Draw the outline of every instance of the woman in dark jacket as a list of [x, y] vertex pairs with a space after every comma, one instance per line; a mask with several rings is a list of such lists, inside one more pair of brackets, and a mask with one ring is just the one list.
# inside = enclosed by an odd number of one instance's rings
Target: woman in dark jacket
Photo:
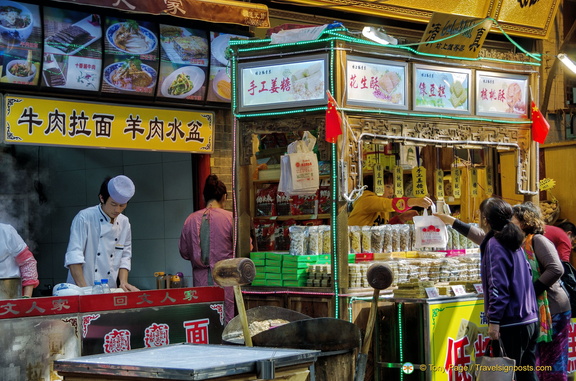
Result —
[[526, 235], [523, 245], [524, 251], [533, 270], [533, 283], [538, 302], [540, 317], [540, 331], [538, 343], [537, 364], [543, 366], [551, 366], [549, 370], [537, 372], [540, 381], [567, 381], [568, 353], [568, 338], [570, 330], [571, 308], [567, 294], [560, 284], [559, 280], [563, 273], [563, 267], [558, 253], [553, 243], [543, 235], [545, 226], [539, 209], [532, 202], [526, 202], [513, 207], [514, 217], [513, 222], [517, 223]]
[[530, 266], [526, 259], [521, 246], [524, 236], [520, 228], [512, 222], [513, 212], [511, 205], [501, 199], [492, 197], [485, 200], [480, 204], [480, 229], [446, 215], [434, 214], [459, 232], [480, 245], [481, 255], [481, 274], [484, 297], [484, 307], [488, 323], [488, 334], [492, 340], [501, 339], [507, 356], [515, 359], [517, 368], [516, 381], [536, 381], [535, 362], [536, 342], [538, 335], [538, 320], [537, 307]]

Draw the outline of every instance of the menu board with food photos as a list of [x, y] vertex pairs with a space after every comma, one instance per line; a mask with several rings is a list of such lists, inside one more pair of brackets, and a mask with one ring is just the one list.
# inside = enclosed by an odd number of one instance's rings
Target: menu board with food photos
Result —
[[176, 26], [160, 24], [160, 43], [161, 47], [159, 79], [157, 90], [157, 96], [162, 97], [204, 101], [208, 79], [209, 51], [207, 32], [202, 30], [192, 29]]
[[22, 3], [11, 1], [0, 0], [0, 39], [1, 67], [0, 82], [23, 85], [37, 85], [40, 77], [39, 73], [41, 57], [42, 35], [40, 14], [38, 5]]
[[153, 96], [158, 75], [158, 39], [156, 31], [156, 24], [150, 22], [106, 17], [104, 32], [104, 45], [105, 49], [102, 92], [111, 93]]
[[231, 102], [231, 80], [229, 74], [230, 71], [229, 62], [226, 56], [226, 51], [229, 46], [229, 41], [234, 38], [241, 39], [249, 39], [245, 36], [219, 33], [215, 32], [210, 32], [211, 44], [210, 80], [208, 86], [208, 93], [207, 100], [217, 102]]
[[100, 86], [102, 59], [102, 30], [100, 15], [48, 7], [44, 7], [44, 57], [42, 69], [42, 86], [89, 91], [98, 91]]

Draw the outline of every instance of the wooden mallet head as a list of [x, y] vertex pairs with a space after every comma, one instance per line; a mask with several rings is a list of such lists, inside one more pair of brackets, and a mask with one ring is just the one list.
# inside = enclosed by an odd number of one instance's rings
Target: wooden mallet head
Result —
[[377, 290], [382, 290], [387, 288], [391, 286], [394, 278], [393, 273], [390, 267], [384, 264], [378, 263], [374, 263], [368, 268], [367, 273], [367, 280], [371, 287]]

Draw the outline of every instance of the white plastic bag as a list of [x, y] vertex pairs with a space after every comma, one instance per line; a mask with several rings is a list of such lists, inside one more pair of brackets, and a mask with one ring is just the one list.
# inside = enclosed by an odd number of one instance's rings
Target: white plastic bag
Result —
[[318, 191], [320, 183], [319, 178], [319, 170], [317, 156], [312, 150], [316, 142], [316, 138], [308, 132], [305, 132], [302, 140], [295, 141], [288, 146], [288, 154], [281, 156], [281, 170], [279, 186], [278, 190], [289, 195], [314, 195]]
[[[422, 216], [416, 216], [413, 218], [415, 231], [415, 237], [414, 248], [442, 248], [446, 247], [448, 240], [446, 225], [444, 223], [440, 218], [432, 215], [428, 215], [426, 208]], [[432, 213], [435, 213], [435, 206], [433, 203], [431, 207]]]

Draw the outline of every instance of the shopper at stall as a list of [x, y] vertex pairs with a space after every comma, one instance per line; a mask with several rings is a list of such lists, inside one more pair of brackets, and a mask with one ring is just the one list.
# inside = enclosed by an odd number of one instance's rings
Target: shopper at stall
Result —
[[545, 227], [548, 232], [551, 226], [546, 226], [539, 209], [532, 202], [527, 202], [513, 206], [514, 216], [513, 221], [523, 230], [526, 236], [522, 246], [532, 268], [533, 282], [539, 307], [540, 333], [538, 341], [537, 364], [543, 366], [550, 366], [551, 370], [537, 372], [540, 381], [567, 381], [568, 353], [568, 340], [570, 328], [571, 308], [568, 297], [559, 280], [564, 270], [558, 253], [553, 243], [543, 235]]
[[543, 235], [552, 242], [556, 249], [558, 254], [561, 261], [570, 261], [570, 256], [572, 245], [570, 239], [566, 233], [560, 228], [556, 226], [550, 225], [545, 225]]
[[[432, 201], [429, 197], [417, 198], [393, 198], [393, 185], [388, 181], [386, 182], [384, 196], [379, 196], [374, 193], [374, 182], [372, 174], [364, 177], [363, 183], [366, 187], [362, 194], [354, 203], [354, 207], [348, 218], [348, 226], [375, 226], [390, 223], [405, 223], [412, 220], [413, 217], [419, 213], [409, 209], [415, 206], [426, 208], [432, 206]], [[388, 214], [395, 211], [401, 213], [389, 220]]]
[[[233, 240], [234, 236], [232, 212], [224, 210], [227, 199], [227, 187], [216, 175], [212, 174], [207, 177], [203, 192], [206, 207], [190, 214], [184, 223], [179, 242], [179, 250], [182, 258], [191, 261], [193, 273], [193, 286], [213, 286], [212, 271], [215, 264], [221, 260], [234, 258]], [[225, 287], [225, 319], [226, 323], [234, 317], [234, 296], [232, 287]]]
[[131, 268], [132, 247], [131, 232], [131, 226], [128, 218], [122, 213], [135, 192], [135, 187], [132, 181], [126, 176], [120, 175], [113, 178], [106, 178], [101, 185], [99, 195], [100, 204], [80, 211], [73, 220], [70, 231], [70, 237], [65, 259], [65, 265], [69, 270], [67, 282], [81, 287], [92, 286], [96, 280], [107, 279], [111, 285], [117, 285], [125, 291], [138, 291], [138, 288], [128, 283], [128, 275]]
[[29, 249], [25, 242], [18, 233], [14, 227], [8, 224], [0, 223], [0, 278], [21, 278], [22, 288], [22, 297], [27, 298], [32, 297], [33, 289], [39, 285], [38, 279], [37, 264], [33, 254]]
[[488, 335], [493, 340], [501, 339], [507, 356], [514, 359], [519, 367], [516, 376], [516, 381], [537, 380], [535, 369], [538, 331], [538, 313], [530, 266], [526, 259], [521, 247], [524, 237], [522, 230], [512, 222], [513, 212], [512, 207], [502, 199], [493, 197], [484, 200], [480, 205], [480, 225], [481, 229], [444, 214], [434, 214], [438, 217], [474, 242], [480, 244], [481, 256], [481, 275], [484, 294], [484, 307], [488, 324]]
[[562, 229], [571, 241], [571, 251], [570, 258], [569, 262], [574, 266], [576, 266], [576, 227], [571, 221], [565, 220], [558, 224], [558, 228]]

